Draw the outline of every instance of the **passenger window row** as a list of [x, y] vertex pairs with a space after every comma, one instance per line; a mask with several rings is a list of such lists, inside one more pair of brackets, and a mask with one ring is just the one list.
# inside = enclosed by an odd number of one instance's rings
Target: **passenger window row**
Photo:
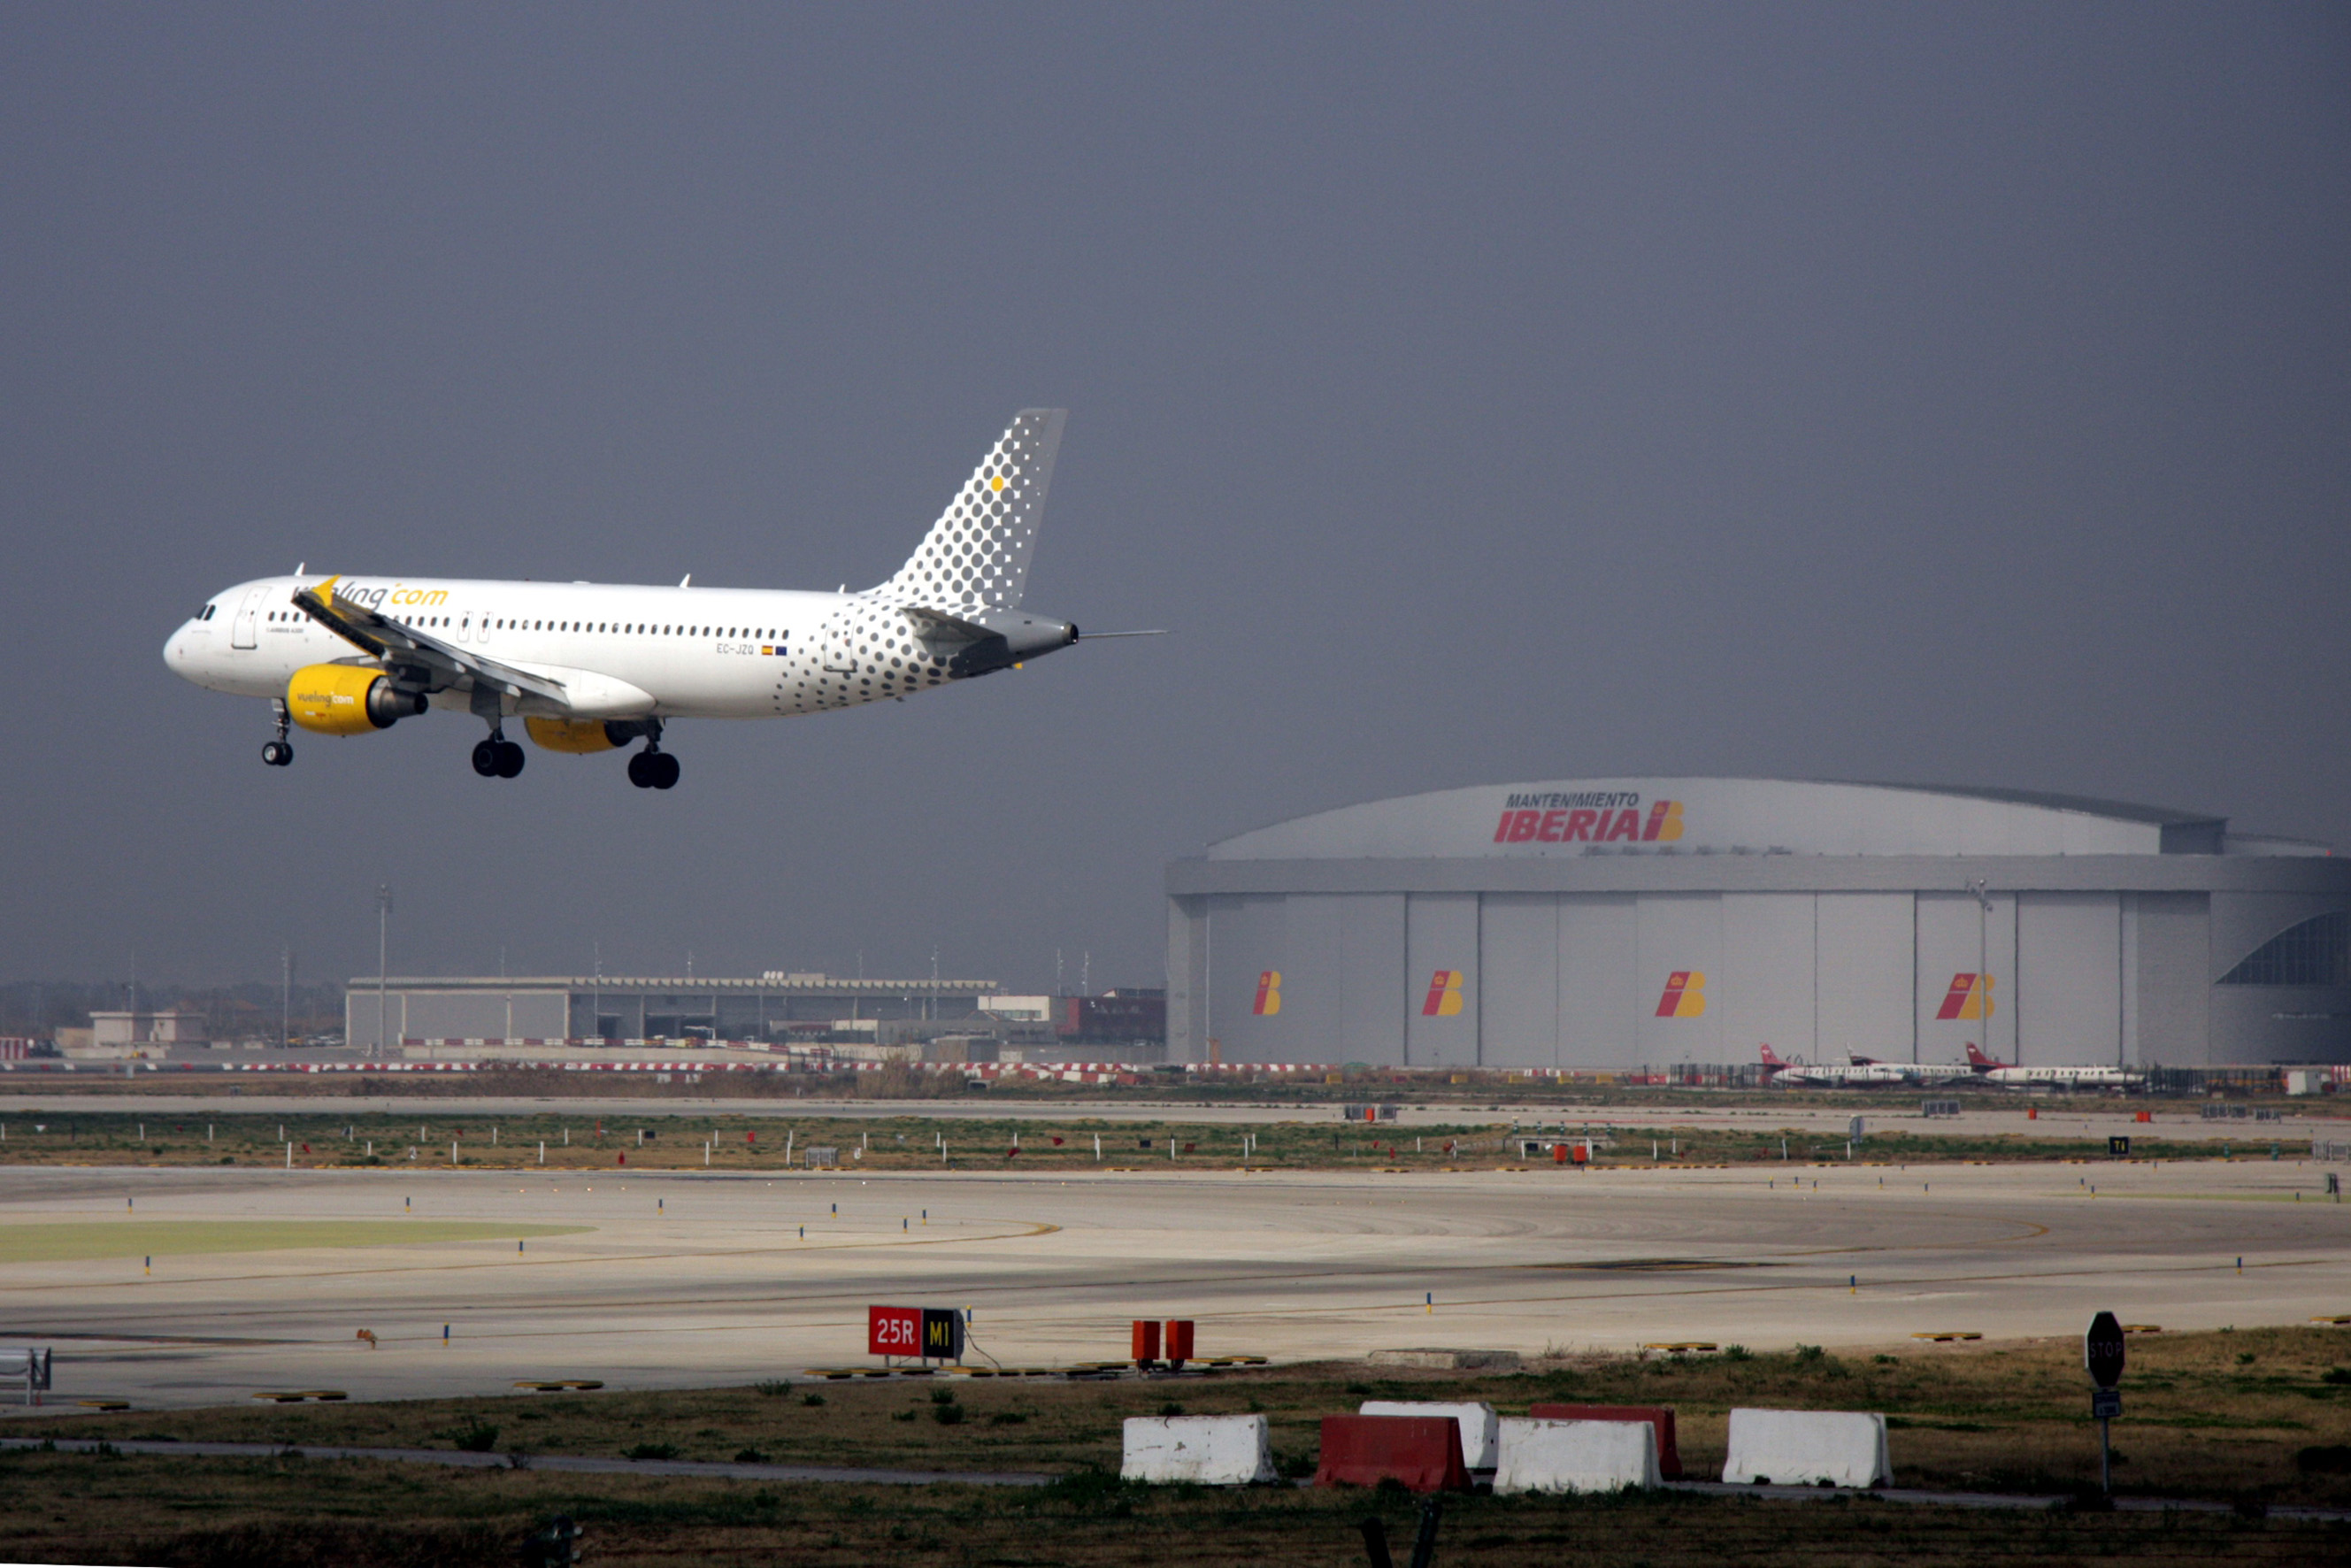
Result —
[[[493, 629], [569, 632], [598, 634], [755, 637], [772, 640], [789, 635], [788, 631], [771, 628], [717, 627], [536, 619], [500, 618], [487, 623]], [[435, 629], [450, 627], [459, 617], [445, 615], [419, 618], [391, 616], [396, 624]], [[293, 622], [307, 619], [291, 612], [269, 612], [268, 622]], [[206, 622], [213, 619], [218, 605], [207, 604], [195, 619]]]

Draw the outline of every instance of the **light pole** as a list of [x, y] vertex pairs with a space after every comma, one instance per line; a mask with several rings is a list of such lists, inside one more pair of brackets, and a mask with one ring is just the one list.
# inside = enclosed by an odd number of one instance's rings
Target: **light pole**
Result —
[[376, 1047], [378, 1056], [385, 1055], [386, 1027], [386, 977], [388, 967], [388, 923], [393, 905], [392, 893], [387, 883], [380, 883], [376, 891], [376, 901], [379, 915], [379, 940], [378, 1036]]
[[290, 1046], [290, 988], [292, 967], [291, 951], [289, 944], [282, 951], [281, 1005], [281, 1051]]

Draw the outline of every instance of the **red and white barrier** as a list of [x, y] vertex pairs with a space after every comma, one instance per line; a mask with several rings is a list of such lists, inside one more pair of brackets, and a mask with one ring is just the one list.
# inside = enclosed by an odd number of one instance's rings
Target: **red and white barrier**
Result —
[[1316, 1486], [1352, 1485], [1371, 1487], [1391, 1479], [1413, 1491], [1468, 1490], [1471, 1482], [1461, 1452], [1459, 1424], [1449, 1417], [1359, 1416], [1330, 1416], [1322, 1418]]
[[1660, 1483], [1656, 1428], [1646, 1421], [1598, 1421], [1511, 1418], [1499, 1421], [1499, 1460], [1494, 1483], [1495, 1492], [1589, 1492], [1655, 1488]]
[[1361, 1404], [1358, 1414], [1369, 1416], [1442, 1417], [1457, 1422], [1465, 1467], [1472, 1471], [1495, 1469], [1499, 1435], [1498, 1416], [1490, 1405], [1472, 1402], [1420, 1402], [1373, 1400]]
[[1865, 1488], [1891, 1483], [1885, 1416], [1876, 1413], [1732, 1409], [1729, 1417], [1728, 1455], [1722, 1474], [1724, 1482], [1747, 1484], [1826, 1485]]
[[1219, 1485], [1244, 1485], [1275, 1480], [1267, 1416], [1260, 1415], [1213, 1416], [1134, 1417], [1124, 1420], [1121, 1479], [1134, 1481]]
[[1663, 1480], [1681, 1479], [1674, 1411], [1671, 1407], [1590, 1405], [1558, 1403], [1535, 1403], [1530, 1408], [1530, 1416], [1542, 1420], [1646, 1422], [1655, 1429], [1658, 1472]]

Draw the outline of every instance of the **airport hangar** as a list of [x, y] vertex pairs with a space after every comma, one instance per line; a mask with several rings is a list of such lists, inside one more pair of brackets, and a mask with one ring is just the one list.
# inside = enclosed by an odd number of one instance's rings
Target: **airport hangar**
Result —
[[1957, 1061], [1973, 1041], [2005, 1061], [2184, 1065], [2351, 1062], [2351, 862], [2314, 842], [2231, 833], [2224, 818], [2026, 791], [1761, 779], [1625, 778], [1479, 786], [1362, 804], [1294, 819], [1222, 841], [1169, 867], [1169, 1060], [1594, 1069], [1754, 1061], [1762, 1044], [1819, 1062], [1854, 1052], [1896, 1061]]
[[653, 1040], [773, 1041], [874, 1030], [879, 1022], [967, 1019], [1001, 988], [994, 980], [852, 978], [773, 970], [758, 978], [597, 976], [549, 977], [360, 977], [348, 981], [345, 997], [347, 1044], [356, 1047], [420, 1045], [437, 1040], [610, 1043]]

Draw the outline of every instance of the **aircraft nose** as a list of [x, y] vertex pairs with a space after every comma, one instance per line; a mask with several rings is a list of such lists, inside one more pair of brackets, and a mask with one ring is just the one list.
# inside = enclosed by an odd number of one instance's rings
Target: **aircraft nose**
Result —
[[167, 641], [162, 653], [166, 665], [175, 667], [183, 663], [187, 655], [190, 635], [188, 624], [183, 623]]

